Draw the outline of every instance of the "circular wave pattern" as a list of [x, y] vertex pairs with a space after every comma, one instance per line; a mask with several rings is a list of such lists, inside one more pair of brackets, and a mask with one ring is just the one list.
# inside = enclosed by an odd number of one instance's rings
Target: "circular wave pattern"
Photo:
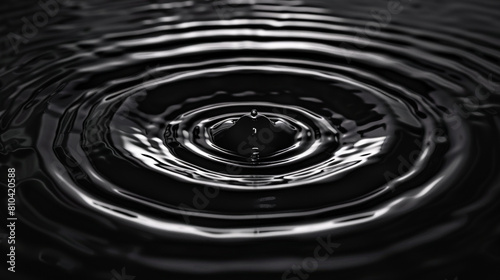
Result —
[[[471, 168], [471, 162], [491, 163], [498, 150], [487, 145], [498, 141], [497, 92], [490, 76], [500, 74], [495, 34], [477, 34], [472, 30], [414, 21], [422, 19], [416, 6], [406, 6], [398, 19], [396, 14], [383, 26], [355, 3], [341, 15], [330, 9], [297, 1], [275, 2], [266, 1], [236, 2], [226, 5], [224, 19], [212, 3], [177, 2], [147, 5], [130, 0], [129, 6], [117, 8], [104, 33], [95, 28], [106, 21], [98, 12], [115, 4], [76, 4], [67, 7], [69, 16], [85, 11], [97, 20], [75, 36], [59, 40], [56, 51], [35, 57], [37, 43], [12, 65], [8, 73], [26, 73], [21, 79], [4, 84], [4, 89], [11, 92], [8, 110], [4, 108], [3, 125], [39, 127], [38, 134], [31, 144], [14, 133], [6, 138], [36, 149], [46, 176], [55, 182], [53, 192], [82, 206], [81, 211], [96, 212], [110, 219], [149, 230], [209, 239], [263, 239], [278, 236], [297, 236], [332, 232], [343, 233], [371, 226], [395, 223], [404, 216], [411, 220], [427, 219], [415, 231], [417, 236], [436, 223], [429, 209], [447, 194], [458, 192], [467, 193], [470, 180], [480, 171]], [[490, 187], [495, 177], [486, 171], [476, 201], [483, 200], [487, 193], [498, 193], [498, 187]], [[368, 22], [380, 29], [361, 38], [354, 34]], [[446, 212], [475, 211], [472, 200], [462, 209], [445, 206]], [[485, 134], [488, 126], [495, 127], [487, 140], [476, 137]], [[56, 33], [63, 23], [55, 23], [50, 34]], [[118, 16], [125, 12], [130, 13], [126, 22]], [[493, 17], [487, 10], [480, 10], [482, 16]], [[490, 202], [484, 202], [480, 208], [490, 209]], [[457, 223], [441, 233], [460, 227]], [[470, 106], [471, 97], [479, 101]]]

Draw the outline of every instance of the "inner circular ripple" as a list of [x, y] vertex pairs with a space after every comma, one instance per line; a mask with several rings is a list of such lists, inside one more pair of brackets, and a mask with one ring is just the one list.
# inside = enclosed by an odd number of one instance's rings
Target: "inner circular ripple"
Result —
[[[251, 112], [240, 117], [235, 116], [220, 120], [209, 128], [207, 133], [203, 133], [202, 137], [208, 135], [211, 139], [212, 145], [233, 155], [239, 155], [248, 159], [254, 162], [258, 162], [260, 157], [269, 157], [284, 152], [285, 149], [290, 149], [296, 144], [300, 146], [303, 139], [311, 137], [311, 132], [309, 128], [307, 132], [299, 134], [298, 122], [294, 121], [295, 125], [278, 116], [271, 118], [266, 115], [259, 114], [256, 109], [252, 109]], [[195, 127], [195, 139], [201, 137], [196, 133], [200, 126]]]

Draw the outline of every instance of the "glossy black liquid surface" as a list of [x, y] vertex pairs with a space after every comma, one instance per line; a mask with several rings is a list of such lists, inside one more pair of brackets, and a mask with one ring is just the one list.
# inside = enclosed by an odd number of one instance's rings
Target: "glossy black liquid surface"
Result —
[[[500, 79], [500, 1], [401, 1], [398, 9], [384, 1], [127, 1], [68, 1], [50, 9], [33, 1], [5, 2], [0, 5], [3, 44], [0, 59], [0, 151], [2, 168], [17, 168], [17, 274], [9, 273], [2, 258], [2, 279], [112, 279], [124, 269], [138, 279], [322, 279], [376, 280], [425, 279], [500, 279], [500, 228], [496, 217], [500, 207], [499, 139]], [[32, 32], [24, 32], [22, 17], [31, 21], [42, 10], [49, 20]], [[319, 245], [328, 256], [321, 261], [314, 255]], [[317, 265], [307, 271], [302, 264], [311, 257]], [[7, 249], [6, 234], [2, 228], [2, 256]], [[16, 41], [12, 34], [22, 35], [24, 40]]]

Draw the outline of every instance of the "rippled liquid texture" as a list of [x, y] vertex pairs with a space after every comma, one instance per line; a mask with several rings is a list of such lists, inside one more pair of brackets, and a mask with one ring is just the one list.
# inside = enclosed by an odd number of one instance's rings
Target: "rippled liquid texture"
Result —
[[[0, 150], [2, 169], [2, 214], [7, 206], [7, 168], [16, 168], [16, 274], [6, 271], [7, 233], [1, 226], [2, 279], [119, 279], [124, 271], [138, 279], [398, 279], [500, 279], [500, 227], [498, 221], [500, 190], [499, 110], [500, 98], [500, 1], [401, 1], [397, 7], [385, 1], [161, 1], [132, 0], [126, 1], [68, 1], [44, 9], [37, 1], [7, 1], [0, 3], [1, 40], [0, 67]], [[327, 239], [338, 245], [327, 257], [319, 261], [315, 252]], [[45, 14], [35, 31], [26, 29], [23, 17], [32, 23], [39, 13]], [[302, 265], [313, 258], [313, 268]]]

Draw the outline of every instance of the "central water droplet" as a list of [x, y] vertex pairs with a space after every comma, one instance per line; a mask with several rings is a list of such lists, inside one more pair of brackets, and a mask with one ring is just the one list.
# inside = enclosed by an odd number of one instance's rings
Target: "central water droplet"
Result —
[[258, 159], [269, 156], [281, 150], [288, 148], [296, 143], [296, 139], [297, 129], [281, 120], [276, 119], [272, 119], [258, 112], [257, 109], [252, 109], [249, 114], [245, 114], [235, 121], [233, 125], [226, 125], [232, 121], [223, 121], [220, 125], [210, 128], [210, 134], [214, 143], [219, 147], [229, 151], [237, 155], [247, 157], [254, 162]]

